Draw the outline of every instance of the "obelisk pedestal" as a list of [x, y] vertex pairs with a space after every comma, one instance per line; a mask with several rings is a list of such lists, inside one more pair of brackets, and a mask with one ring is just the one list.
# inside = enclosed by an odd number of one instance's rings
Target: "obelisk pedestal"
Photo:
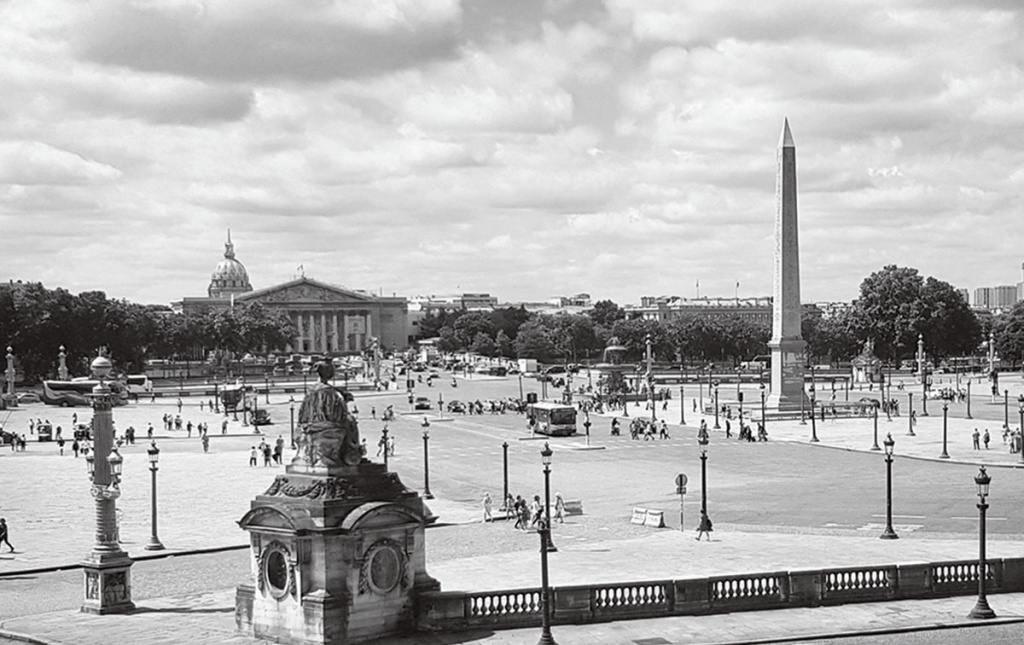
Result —
[[773, 310], [773, 333], [768, 345], [772, 352], [771, 371], [771, 392], [766, 401], [766, 408], [778, 411], [796, 410], [808, 405], [804, 388], [804, 368], [806, 360], [806, 342], [802, 339], [797, 202], [796, 163], [795, 145], [786, 119], [778, 146], [775, 236]]

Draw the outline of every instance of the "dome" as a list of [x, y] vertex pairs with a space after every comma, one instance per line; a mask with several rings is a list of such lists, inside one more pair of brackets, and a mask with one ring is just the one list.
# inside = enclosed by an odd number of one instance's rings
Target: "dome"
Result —
[[225, 297], [231, 294], [237, 294], [249, 292], [253, 290], [249, 280], [247, 272], [243, 264], [235, 258], [234, 248], [230, 238], [230, 230], [225, 246], [224, 259], [219, 262], [211, 276], [211, 282], [208, 289], [208, 294], [211, 298], [220, 297]]

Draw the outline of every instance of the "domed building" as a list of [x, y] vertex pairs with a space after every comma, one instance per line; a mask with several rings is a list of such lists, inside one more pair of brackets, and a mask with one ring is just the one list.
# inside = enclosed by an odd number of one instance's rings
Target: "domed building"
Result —
[[287, 352], [333, 354], [357, 353], [367, 349], [375, 338], [387, 349], [406, 348], [412, 341], [407, 325], [408, 301], [404, 297], [376, 295], [369, 291], [347, 289], [301, 276], [285, 283], [254, 290], [245, 267], [236, 257], [229, 230], [223, 258], [213, 271], [208, 288], [208, 297], [187, 297], [171, 305], [177, 312], [192, 313], [221, 310], [249, 303], [259, 303], [268, 309], [283, 312], [293, 324], [294, 334], [292, 341], [283, 349]]
[[219, 262], [212, 274], [208, 292], [209, 298], [229, 298], [232, 294], [236, 295], [249, 292], [253, 290], [246, 270], [243, 264], [236, 259], [233, 244], [230, 237], [230, 229], [228, 229], [227, 240], [225, 244], [224, 259]]

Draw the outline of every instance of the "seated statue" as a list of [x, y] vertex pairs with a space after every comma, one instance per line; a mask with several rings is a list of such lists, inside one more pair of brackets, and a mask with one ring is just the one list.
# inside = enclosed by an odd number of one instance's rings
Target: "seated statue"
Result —
[[330, 362], [319, 362], [313, 367], [321, 381], [308, 392], [300, 407], [297, 426], [298, 434], [296, 441], [298, 450], [292, 465], [322, 466], [327, 468], [358, 465], [363, 459], [356, 418], [348, 411], [347, 401], [351, 399], [350, 395], [343, 396], [328, 382], [334, 377], [334, 368]]

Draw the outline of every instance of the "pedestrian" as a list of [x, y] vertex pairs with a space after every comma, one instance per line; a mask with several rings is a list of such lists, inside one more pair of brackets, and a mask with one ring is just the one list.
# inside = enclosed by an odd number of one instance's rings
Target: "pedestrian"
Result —
[[972, 435], [973, 441], [973, 450], [979, 450], [980, 446], [979, 442], [980, 434], [979, 430], [976, 427]]
[[554, 518], [560, 523], [564, 523], [565, 505], [564, 500], [560, 492], [556, 492], [555, 497], [555, 509]]
[[917, 414], [916, 410], [912, 410], [910, 414], [911, 424], [912, 427], [917, 425]]
[[505, 500], [503, 506], [505, 513], [505, 517], [506, 521], [512, 518], [513, 514], [514, 506], [514, 501], [510, 493], [506, 495]]
[[203, 434], [201, 440], [204, 453], [208, 453], [209, 445], [209, 437], [205, 434]]
[[147, 429], [147, 438], [152, 439], [153, 437], [153, 433], [154, 431], [152, 423], [149, 423]]
[[530, 517], [530, 527], [535, 526], [542, 516], [542, 507], [539, 495], [535, 495], [529, 507]]
[[283, 460], [283, 454], [284, 442], [283, 438], [280, 433], [275, 443], [275, 463], [281, 464]]
[[268, 467], [272, 465], [272, 451], [269, 444], [264, 443], [262, 447], [263, 459], [264, 463], [264, 467]]
[[380, 456], [387, 450], [388, 446], [388, 442], [386, 436], [382, 432], [382, 436], [378, 442], [378, 451], [375, 456]]
[[222, 422], [222, 435], [226, 435], [227, 433], [228, 424], [228, 420], [225, 418]]
[[0, 545], [4, 544], [6, 543], [11, 553], [15, 552], [15, 550], [8, 540], [8, 528], [5, 518], [0, 518]]
[[200, 400], [200, 409], [202, 413], [204, 410], [204, 406], [205, 404], [203, 400]]
[[371, 418], [375, 420], [376, 418], [376, 410], [375, 406], [371, 406]]
[[395, 439], [394, 435], [389, 435], [387, 439], [387, 443], [388, 453], [391, 457], [395, 455]]
[[667, 423], [665, 419], [661, 419], [659, 429], [659, 438], [668, 440], [670, 437], [668, 433]]
[[983, 437], [984, 446], [987, 451], [989, 448], [990, 438], [990, 434], [988, 429], [986, 427]]
[[725, 420], [725, 428], [726, 438], [731, 438], [731, 424], [729, 419], [728, 416]]
[[74, 438], [72, 445], [72, 450], [75, 458], [79, 457], [80, 446], [79, 442], [77, 438]]
[[188, 421], [186, 425], [187, 431], [187, 437], [191, 439], [192, 428], [193, 430], [193, 424], [190, 419], [190, 421]]
[[493, 502], [489, 492], [485, 492], [483, 500], [483, 508], [484, 522], [493, 522], [493, 518], [492, 511]]
[[700, 541], [702, 535], [707, 535], [708, 541], [710, 541], [710, 533], [713, 529], [712, 523], [705, 510], [701, 508], [698, 529], [698, 534], [696, 540]]
[[179, 414], [181, 413], [182, 409], [182, 402], [180, 398], [178, 398], [177, 401], [177, 409]]
[[65, 439], [63, 437], [59, 437], [57, 440], [57, 444], [59, 448], [59, 452], [60, 456], [63, 456], [64, 452], [63, 453], [65, 443]]
[[250, 467], [255, 467], [258, 463], [258, 455], [256, 446], [251, 446], [249, 461]]

